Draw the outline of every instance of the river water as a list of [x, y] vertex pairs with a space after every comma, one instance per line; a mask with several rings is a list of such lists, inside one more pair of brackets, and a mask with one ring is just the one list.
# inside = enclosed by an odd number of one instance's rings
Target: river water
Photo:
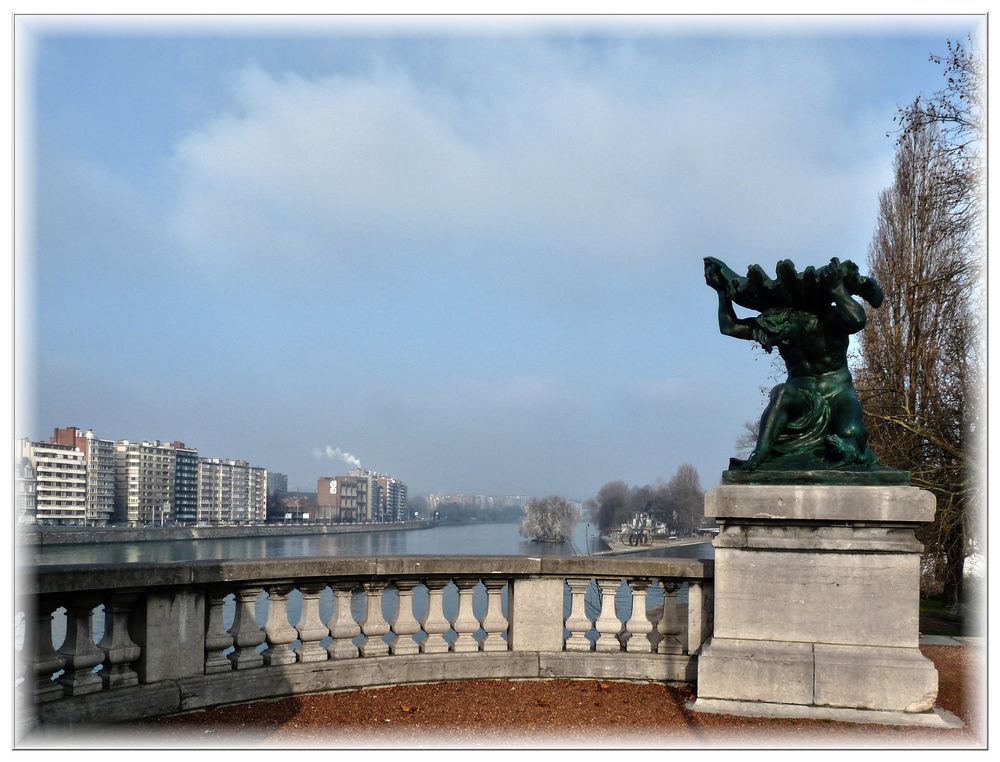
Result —
[[[594, 526], [582, 522], [577, 525], [570, 543], [558, 544], [530, 542], [520, 536], [517, 523], [480, 524], [474, 523], [435, 526], [430, 528], [343, 534], [185, 541], [102, 543], [18, 548], [18, 564], [37, 566], [80, 563], [149, 563], [194, 560], [213, 560], [294, 557], [375, 557], [397, 555], [477, 555], [574, 556], [606, 549]], [[707, 543], [639, 552], [628, 557], [712, 558], [712, 544]], [[616, 612], [625, 621], [631, 612], [631, 593], [623, 584], [616, 596]], [[458, 601], [457, 589], [450, 585], [445, 590], [444, 607], [446, 616], [452, 620], [457, 613]], [[419, 618], [427, 611], [427, 590], [419, 585], [414, 591], [414, 614]], [[53, 641], [57, 647], [65, 636], [65, 616], [61, 608], [53, 619]], [[588, 615], [595, 619], [600, 610], [600, 596], [593, 585], [585, 600]], [[328, 587], [320, 596], [320, 617], [326, 622], [332, 615], [332, 592]], [[383, 617], [389, 618], [395, 611], [397, 602], [394, 590], [388, 589], [382, 596]], [[288, 602], [289, 621], [294, 625], [302, 612], [298, 591], [293, 591]], [[480, 584], [474, 597], [474, 613], [481, 618], [485, 615], [487, 601], [484, 587]], [[266, 593], [258, 597], [256, 612], [257, 625], [262, 627], [267, 619]], [[358, 621], [364, 615], [364, 595], [358, 590], [352, 599], [352, 612]], [[97, 607], [93, 621], [95, 643], [103, 636], [103, 607]], [[662, 605], [662, 590], [654, 585], [649, 589], [647, 603], [649, 609]], [[225, 627], [231, 627], [236, 606], [231, 595], [224, 609]], [[565, 600], [565, 615], [569, 613], [570, 597], [567, 589]], [[507, 615], [505, 595], [502, 614]], [[686, 591], [682, 589], [680, 599], [686, 598]]]
[[519, 523], [479, 523], [471, 522], [416, 529], [337, 534], [148, 542], [100, 543], [72, 545], [53, 545], [18, 549], [25, 555], [21, 562], [33, 565], [84, 563], [122, 563], [274, 558], [283, 557], [373, 557], [403, 555], [483, 555], [572, 556], [605, 548], [597, 533], [596, 527], [581, 522], [576, 527], [570, 543], [561, 544], [530, 542], [519, 536]]

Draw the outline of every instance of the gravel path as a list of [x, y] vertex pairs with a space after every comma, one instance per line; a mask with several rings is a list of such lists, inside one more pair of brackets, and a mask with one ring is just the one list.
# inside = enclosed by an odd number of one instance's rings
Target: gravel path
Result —
[[132, 744], [195, 747], [214, 746], [347, 747], [444, 747], [497, 746], [546, 747], [857, 746], [985, 748], [986, 728], [976, 676], [985, 674], [985, 655], [982, 647], [926, 646], [921, 649], [938, 667], [940, 678], [938, 706], [962, 717], [966, 727], [956, 730], [854, 724], [813, 720], [774, 720], [693, 713], [685, 705], [696, 698], [692, 687], [593, 680], [479, 680], [336, 692], [215, 708], [128, 726]]

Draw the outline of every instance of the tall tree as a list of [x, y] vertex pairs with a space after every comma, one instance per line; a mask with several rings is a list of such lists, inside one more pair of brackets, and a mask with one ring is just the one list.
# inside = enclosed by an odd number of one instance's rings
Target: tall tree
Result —
[[979, 446], [980, 425], [978, 392], [983, 371], [978, 312], [981, 257], [980, 212], [979, 108], [981, 79], [978, 59], [969, 48], [949, 42], [949, 57], [931, 59], [946, 64], [949, 85], [929, 100], [918, 99], [901, 112], [892, 186], [880, 194], [878, 220], [868, 256], [869, 272], [882, 284], [887, 299], [880, 310], [871, 311], [861, 339], [860, 363], [855, 375], [866, 413], [870, 444], [884, 464], [910, 470], [914, 484], [933, 492], [938, 500], [935, 522], [921, 531], [927, 567], [935, 570], [944, 588], [946, 604], [954, 609], [960, 600], [964, 561], [971, 548], [973, 509], [979, 497], [976, 469], [982, 452]]
[[623, 481], [614, 481], [605, 484], [601, 487], [596, 497], [589, 499], [586, 503], [586, 507], [601, 532], [617, 527], [631, 517], [628, 485]]
[[667, 500], [671, 510], [673, 519], [673, 525], [679, 535], [691, 533], [698, 527], [704, 517], [704, 492], [700, 484], [700, 478], [696, 469], [690, 464], [685, 463], [680, 465], [674, 475], [666, 486]]

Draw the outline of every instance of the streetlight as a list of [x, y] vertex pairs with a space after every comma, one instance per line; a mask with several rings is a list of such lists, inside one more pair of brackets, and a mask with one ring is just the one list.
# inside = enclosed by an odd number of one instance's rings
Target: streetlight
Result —
[[586, 525], [586, 539], [588, 554], [589, 555], [591, 554], [589, 528], [590, 526], [589, 521]]

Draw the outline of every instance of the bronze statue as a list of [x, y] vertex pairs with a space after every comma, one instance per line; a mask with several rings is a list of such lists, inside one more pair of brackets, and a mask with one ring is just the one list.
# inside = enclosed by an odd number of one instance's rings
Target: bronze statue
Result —
[[[860, 402], [846, 361], [850, 335], [863, 329], [867, 320], [863, 306], [851, 296], [858, 295], [877, 309], [883, 301], [883, 292], [875, 280], [861, 276], [854, 262], [834, 260], [819, 268], [807, 267], [800, 275], [791, 260], [783, 260], [776, 265], [777, 279], [768, 278], [757, 264], [750, 267], [746, 277], [739, 276], [719, 260], [705, 257], [705, 280], [719, 295], [719, 328], [724, 335], [758, 342], [769, 353], [776, 347], [788, 370], [788, 379], [771, 390], [770, 399], [761, 418], [757, 443], [747, 461], [733, 460], [731, 467], [749, 471], [879, 470], [875, 455], [868, 447]], [[737, 318], [732, 304], [761, 312], [758, 317]]]

